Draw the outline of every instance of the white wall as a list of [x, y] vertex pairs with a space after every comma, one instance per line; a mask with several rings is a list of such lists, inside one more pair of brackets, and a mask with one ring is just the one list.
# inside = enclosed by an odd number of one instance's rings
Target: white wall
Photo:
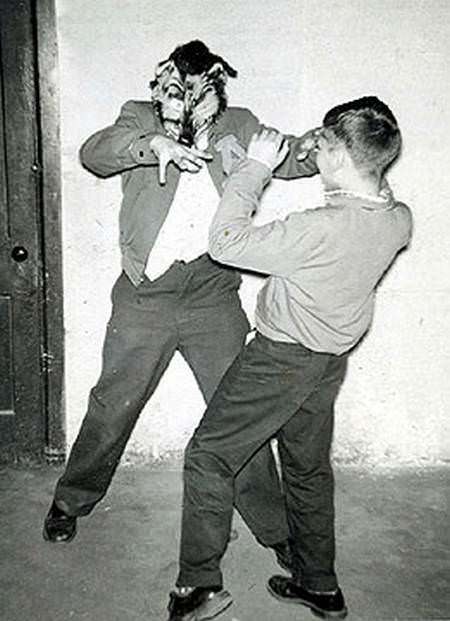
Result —
[[[396, 195], [413, 207], [415, 218], [414, 241], [379, 288], [374, 328], [352, 358], [347, 379], [337, 405], [335, 460], [378, 467], [386, 465], [432, 463], [449, 458], [450, 360], [449, 211], [447, 191], [450, 150], [450, 82], [448, 78], [450, 5], [446, 0], [233, 0], [223, 3], [212, 0], [180, 0], [170, 3], [154, 0], [57, 0], [60, 64], [63, 158], [63, 201], [68, 443], [72, 443], [84, 413], [89, 389], [97, 381], [104, 330], [110, 311], [109, 291], [119, 271], [117, 217], [120, 198], [119, 179], [99, 180], [82, 169], [78, 161], [78, 146], [92, 132], [112, 122], [126, 98], [148, 98], [147, 86], [155, 65], [178, 44], [199, 37], [240, 71], [238, 80], [230, 81], [230, 103], [250, 107], [263, 121], [287, 132], [299, 133], [319, 124], [326, 110], [337, 103], [366, 94], [376, 94], [390, 104], [402, 127], [405, 145], [403, 155], [390, 176]], [[127, 450], [127, 459], [163, 459], [180, 452], [204, 409], [197, 387], [182, 359], [176, 358], [139, 422]], [[265, 200], [262, 220], [320, 200], [320, 184], [315, 180], [275, 183]], [[246, 309], [252, 316], [255, 291], [261, 282], [247, 279], [242, 294]]]

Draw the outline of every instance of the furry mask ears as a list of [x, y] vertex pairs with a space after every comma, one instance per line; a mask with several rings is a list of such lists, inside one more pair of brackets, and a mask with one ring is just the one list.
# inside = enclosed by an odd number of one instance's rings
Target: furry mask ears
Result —
[[176, 66], [173, 60], [165, 60], [160, 62], [156, 65], [155, 72], [155, 76], [156, 78], [160, 77], [163, 73], [167, 72], [168, 73], [172, 73], [176, 68]]
[[158, 82], [165, 81], [170, 76], [176, 72], [176, 78], [180, 79], [179, 73], [175, 64], [173, 60], [168, 59], [158, 62], [155, 68], [155, 77], [150, 83], [150, 87], [153, 88], [157, 85]]
[[223, 61], [216, 61], [212, 66], [206, 73], [206, 78], [221, 82], [224, 86], [226, 84], [229, 74], [224, 65]]
[[150, 81], [149, 85], [154, 97], [158, 98], [162, 96], [169, 84], [174, 84], [182, 93], [184, 90], [184, 86], [179, 72], [173, 60], [168, 59], [158, 63], [155, 69], [155, 78]]
[[229, 77], [235, 78], [238, 76], [238, 72], [226, 61], [221, 57], [216, 55], [214, 58], [214, 63], [210, 69], [209, 68], [208, 73], [213, 70], [216, 65], [220, 65], [222, 67], [222, 71], [226, 74], [226, 78]]

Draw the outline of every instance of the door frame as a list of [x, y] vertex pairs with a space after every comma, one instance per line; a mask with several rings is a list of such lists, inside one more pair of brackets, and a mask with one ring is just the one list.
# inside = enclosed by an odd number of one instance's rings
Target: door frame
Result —
[[59, 463], [64, 461], [66, 448], [64, 383], [64, 329], [62, 239], [61, 209], [62, 205], [61, 182], [61, 156], [57, 32], [55, 0], [31, 0], [34, 14], [36, 83], [38, 104], [37, 109], [40, 152], [40, 172], [41, 178], [40, 191], [42, 262], [43, 312], [43, 346], [42, 357], [45, 421], [46, 426], [44, 456], [48, 462]]

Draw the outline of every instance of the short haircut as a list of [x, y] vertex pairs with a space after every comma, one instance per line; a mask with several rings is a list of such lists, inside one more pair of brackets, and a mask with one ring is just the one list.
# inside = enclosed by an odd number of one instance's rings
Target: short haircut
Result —
[[392, 112], [387, 105], [374, 96], [367, 96], [336, 106], [327, 112], [323, 120], [323, 127], [331, 131], [339, 142], [344, 144], [356, 167], [365, 175], [380, 177], [399, 154], [401, 147], [401, 134], [396, 120]]

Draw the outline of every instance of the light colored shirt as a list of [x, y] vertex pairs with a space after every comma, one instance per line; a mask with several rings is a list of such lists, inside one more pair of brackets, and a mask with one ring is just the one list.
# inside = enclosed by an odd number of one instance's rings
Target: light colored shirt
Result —
[[264, 187], [271, 177], [270, 169], [258, 162], [248, 159], [229, 179], [210, 229], [209, 252], [213, 259], [233, 266], [270, 274], [258, 296], [255, 318], [256, 328], [265, 336], [276, 341], [297, 342], [314, 351], [341, 354], [353, 347], [368, 329], [372, 319], [376, 285], [399, 251], [410, 239], [412, 224], [411, 211], [404, 204], [395, 202], [391, 196], [369, 197], [343, 192], [332, 192], [326, 198], [325, 206], [292, 213], [284, 220], [276, 220], [259, 227], [252, 225], [252, 216], [256, 211]]
[[176, 260], [191, 261], [207, 251], [208, 235], [209, 226], [218, 204], [218, 194], [205, 163], [199, 172], [191, 173], [186, 171], [181, 173], [179, 182], [173, 202], [149, 256], [145, 270], [145, 273], [150, 280], [154, 280], [163, 274], [172, 264]]

